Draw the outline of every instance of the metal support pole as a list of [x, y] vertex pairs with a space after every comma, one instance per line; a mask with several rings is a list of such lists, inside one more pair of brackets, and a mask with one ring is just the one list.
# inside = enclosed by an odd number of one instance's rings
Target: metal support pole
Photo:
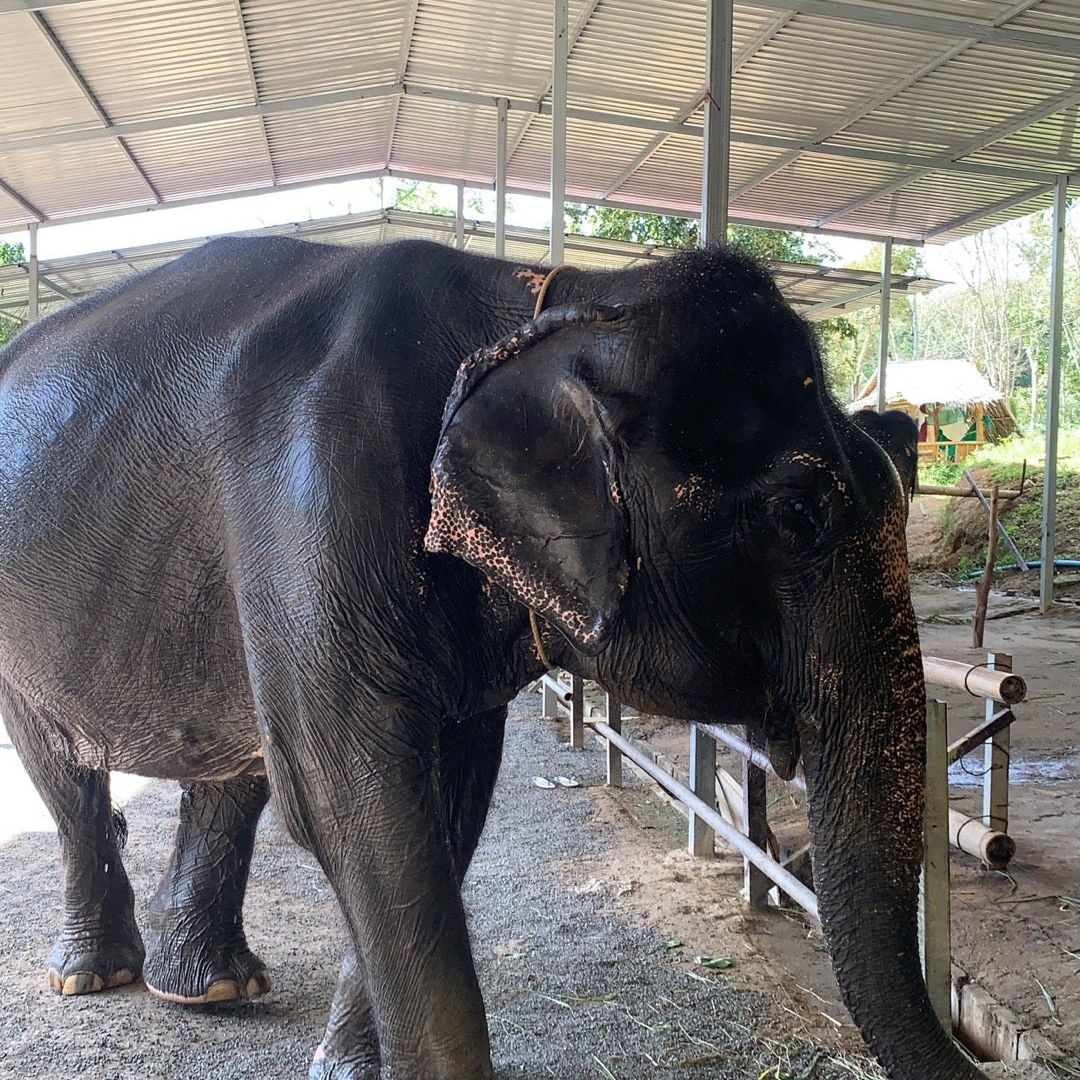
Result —
[[34, 323], [39, 317], [39, 269], [38, 246], [38, 223], [32, 222], [28, 225], [29, 237], [28, 272], [28, 323]]
[[[693, 723], [690, 730], [689, 775], [689, 788], [699, 799], [710, 807], [716, 806], [716, 741]], [[691, 809], [688, 815], [688, 847], [691, 854], [698, 857], [714, 855], [715, 851], [715, 831]]]
[[[622, 757], [621, 751], [610, 741], [605, 740], [606, 748], [607, 780], [608, 786], [621, 787], [623, 782]], [[606, 693], [605, 698], [605, 708], [606, 722], [611, 729], [617, 733], [621, 733], [621, 704], [618, 698]]]
[[1053, 218], [1053, 241], [1051, 266], [1050, 334], [1048, 368], [1045, 443], [1045, 463], [1043, 479], [1043, 509], [1041, 542], [1040, 603], [1041, 613], [1046, 614], [1053, 605], [1056, 514], [1058, 436], [1060, 417], [1063, 303], [1063, 286], [1065, 263], [1065, 235], [1067, 208], [1068, 176], [1059, 176], [1056, 185]]
[[[1008, 833], [1009, 798], [1010, 727], [1006, 726], [984, 743], [983, 810], [983, 821], [990, 829], [1003, 833]], [[988, 652], [986, 666], [992, 670], [1002, 672], [1013, 672], [1013, 658], [1011, 654]], [[985, 703], [985, 720], [991, 722], [998, 709], [997, 703], [988, 699]]]
[[497, 104], [496, 161], [495, 184], [495, 256], [499, 258], [505, 257], [506, 212], [507, 159], [508, 103], [507, 98], [498, 98]]
[[[748, 759], [742, 758], [743, 819], [747, 838], [763, 850], [768, 852], [766, 809], [766, 772]], [[772, 884], [758, 867], [744, 857], [744, 895], [750, 907], [755, 910], [765, 910], [768, 906], [768, 894]]]
[[464, 228], [465, 200], [465, 186], [463, 181], [459, 181], [457, 185], [457, 195], [455, 229], [455, 243], [458, 250], [464, 250], [465, 244]]
[[889, 331], [891, 296], [891, 285], [892, 237], [886, 237], [883, 243], [881, 273], [880, 334], [877, 397], [877, 412], [884, 412], [886, 408], [886, 380], [889, 345]]
[[947, 711], [945, 703], [937, 700], [927, 700], [927, 761], [924, 830], [925, 842], [925, 858], [920, 888], [920, 942], [925, 980], [933, 1009], [946, 1031], [951, 1031], [951, 929], [949, 855], [949, 799], [947, 765]]
[[558, 696], [554, 686], [546, 678], [541, 680], [542, 708], [542, 716], [546, 719], [557, 719], [559, 715], [558, 702]]
[[583, 691], [584, 687], [584, 681], [581, 677], [574, 675], [571, 680], [570, 735], [570, 746], [577, 749], [584, 749], [585, 723], [585, 712]]
[[563, 262], [564, 250], [566, 167], [568, 32], [568, 0], [554, 0], [552, 103], [551, 158], [551, 179], [550, 266], [557, 266]]
[[704, 112], [702, 178], [702, 206], [699, 241], [702, 246], [725, 242], [727, 233], [729, 190], [731, 83], [732, 77], [732, 40], [733, 0], [707, 0], [706, 49], [706, 94]]

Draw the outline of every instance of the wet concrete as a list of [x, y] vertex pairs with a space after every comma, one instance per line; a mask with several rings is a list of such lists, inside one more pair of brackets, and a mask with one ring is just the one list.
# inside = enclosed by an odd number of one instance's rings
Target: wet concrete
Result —
[[[643, 1078], [687, 1073], [703, 1080], [752, 1080], [782, 1059], [793, 1074], [827, 1080], [854, 1075], [806, 1039], [784, 1039], [785, 1013], [763, 994], [733, 987], [723, 972], [689, 972], [674, 962], [655, 933], [620, 916], [610, 892], [572, 887], [564, 870], [576, 860], [594, 860], [612, 841], [610, 829], [594, 819], [603, 763], [600, 752], [571, 752], [557, 742], [549, 725], [535, 719], [537, 698], [519, 699], [508, 734], [506, 758], [487, 828], [465, 890], [477, 964], [486, 999], [499, 1078]], [[261, 827], [246, 913], [249, 939], [269, 968], [275, 987], [265, 998], [241, 1006], [185, 1008], [152, 1000], [141, 985], [82, 998], [62, 999], [45, 988], [43, 958], [60, 921], [59, 862], [55, 833], [20, 831], [0, 846], [0, 1077], [301, 1077], [322, 1031], [346, 935], [332, 893], [310, 855], [293, 844], [271, 809]], [[139, 900], [140, 919], [168, 856], [178, 795], [175, 785], [154, 781], [128, 803], [130, 838], [125, 860]], [[532, 785], [533, 774], [580, 776], [582, 788], [542, 790]]]

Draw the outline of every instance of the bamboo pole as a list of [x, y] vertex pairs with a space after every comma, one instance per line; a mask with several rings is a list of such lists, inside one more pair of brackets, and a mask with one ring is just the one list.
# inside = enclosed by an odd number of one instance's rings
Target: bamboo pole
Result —
[[[946, 496], [953, 497], [977, 497], [976, 493], [968, 488], [933, 485], [925, 485], [917, 483], [915, 494], [920, 495]], [[1012, 500], [1020, 497], [1022, 493], [1018, 490], [1012, 489], [1001, 489], [998, 496], [1003, 500]]]
[[949, 809], [949, 839], [951, 845], [980, 860], [991, 870], [1002, 870], [1006, 868], [1016, 849], [1015, 841], [1006, 834], [990, 828], [977, 818], [971, 818], [955, 810]]
[[1000, 494], [998, 485], [994, 484], [991, 495], [989, 521], [988, 544], [984, 571], [976, 590], [976, 605], [972, 623], [973, 633], [973, 647], [982, 649], [989, 594], [992, 583], [998, 543], [998, 521], [1000, 502]]
[[975, 697], [988, 698], [1003, 704], [1014, 705], [1024, 700], [1027, 689], [1025, 680], [1020, 676], [1004, 671], [993, 671], [981, 665], [975, 665], [929, 656], [923, 656], [923, 668], [926, 681], [937, 686], [965, 691]]

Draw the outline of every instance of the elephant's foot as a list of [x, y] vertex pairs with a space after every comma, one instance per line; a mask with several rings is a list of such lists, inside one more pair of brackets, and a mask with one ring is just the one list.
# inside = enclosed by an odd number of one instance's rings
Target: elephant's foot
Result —
[[249, 999], [268, 992], [271, 985], [264, 963], [243, 944], [214, 948], [209, 942], [179, 941], [175, 935], [161, 934], [151, 947], [144, 969], [144, 978], [148, 989], [153, 995], [169, 1002], [186, 1005], [199, 1005]]
[[346, 1059], [335, 1055], [332, 1049], [328, 1050], [325, 1041], [316, 1050], [309, 1069], [309, 1080], [379, 1080], [381, 1073], [379, 1054], [364, 1053]]
[[129, 984], [138, 979], [143, 967], [144, 949], [137, 930], [132, 926], [130, 935], [120, 941], [112, 940], [106, 935], [73, 934], [65, 931], [52, 947], [47, 959], [49, 984], [53, 990], [65, 996], [88, 994]]

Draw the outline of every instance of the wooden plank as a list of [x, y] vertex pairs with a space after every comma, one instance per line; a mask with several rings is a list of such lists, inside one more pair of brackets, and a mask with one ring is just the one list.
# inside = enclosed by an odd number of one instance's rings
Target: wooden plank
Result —
[[[694, 795], [709, 807], [716, 806], [716, 741], [693, 723], [690, 730], [689, 775], [689, 788]], [[692, 810], [688, 816], [688, 849], [695, 857], [712, 856], [715, 852], [715, 831]]]
[[[607, 784], [614, 787], [621, 787], [623, 783], [623, 754], [612, 742], [606, 741], [606, 750]], [[617, 733], [621, 733], [621, 704], [618, 698], [610, 694], [605, 694], [605, 715], [606, 721], [610, 728]]]
[[[745, 826], [744, 832], [749, 840], [764, 850], [768, 851], [768, 829], [766, 817], [766, 772], [746, 758], [742, 758], [743, 818]], [[765, 910], [768, 905], [768, 893], [772, 883], [758, 867], [744, 857], [744, 895], [750, 907], [755, 910]]]

